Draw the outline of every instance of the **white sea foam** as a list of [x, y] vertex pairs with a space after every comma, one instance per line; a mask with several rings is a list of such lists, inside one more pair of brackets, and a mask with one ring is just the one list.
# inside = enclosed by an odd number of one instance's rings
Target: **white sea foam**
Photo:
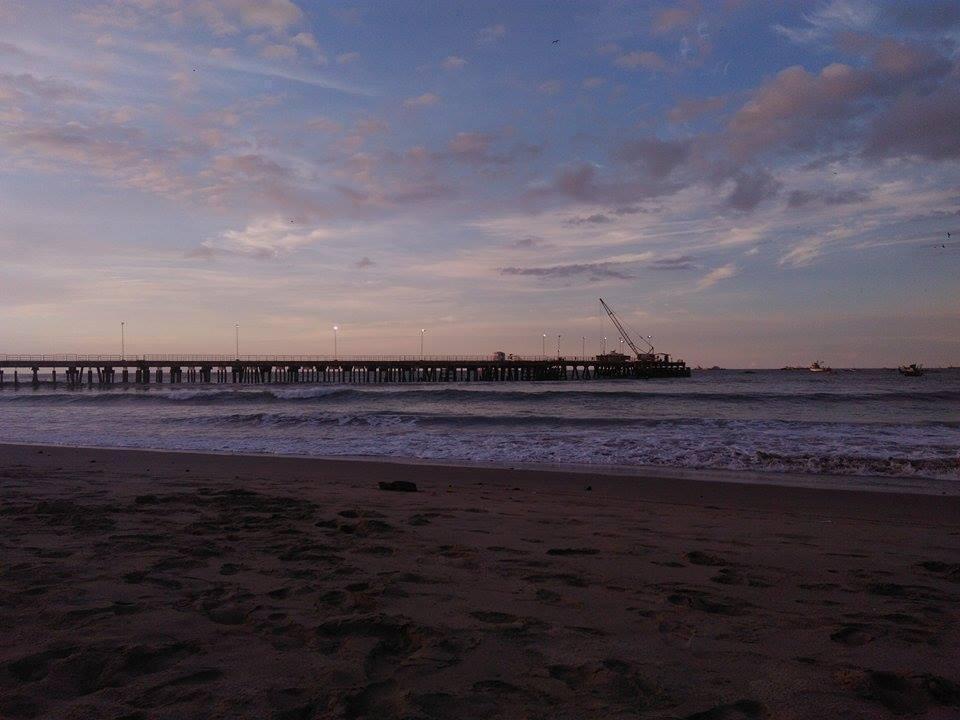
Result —
[[931, 478], [960, 481], [960, 373], [927, 374], [918, 385], [891, 373], [865, 372], [824, 379], [797, 373], [703, 374], [688, 381], [354, 386], [337, 385], [243, 386], [220, 385], [107, 390], [0, 390], [0, 441], [330, 456], [375, 456], [467, 461], [659, 466], [858, 476]]

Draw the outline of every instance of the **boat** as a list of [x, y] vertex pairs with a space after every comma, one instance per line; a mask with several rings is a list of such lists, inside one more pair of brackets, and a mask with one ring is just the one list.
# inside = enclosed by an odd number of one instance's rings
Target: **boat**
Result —
[[898, 369], [899, 373], [904, 376], [915, 377], [923, 376], [924, 371], [922, 366], [915, 363], [908, 365], [901, 365]]
[[831, 368], [823, 365], [820, 361], [815, 361], [807, 368], [811, 372], [832, 372]]

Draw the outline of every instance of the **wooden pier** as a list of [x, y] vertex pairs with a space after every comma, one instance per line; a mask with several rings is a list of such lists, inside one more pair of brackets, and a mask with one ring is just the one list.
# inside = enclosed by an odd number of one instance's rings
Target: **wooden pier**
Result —
[[499, 353], [491, 356], [366, 356], [346, 357], [314, 356], [243, 356], [236, 358], [218, 355], [0, 355], [0, 387], [8, 386], [61, 384], [67, 387], [166, 384], [188, 384], [369, 383], [549, 381], [580, 381], [615, 378], [638, 379], [690, 377], [690, 370], [682, 360], [673, 360], [668, 355], [645, 356], [635, 359], [620, 355], [577, 357], [512, 356]]

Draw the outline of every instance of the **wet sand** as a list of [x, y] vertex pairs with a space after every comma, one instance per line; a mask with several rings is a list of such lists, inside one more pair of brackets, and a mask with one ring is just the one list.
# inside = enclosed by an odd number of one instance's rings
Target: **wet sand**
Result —
[[[0, 445], [0, 718], [278, 718], [695, 718], [702, 720], [898, 717], [956, 718], [960, 707], [960, 498], [487, 468]], [[415, 481], [416, 493], [383, 491], [378, 482]]]

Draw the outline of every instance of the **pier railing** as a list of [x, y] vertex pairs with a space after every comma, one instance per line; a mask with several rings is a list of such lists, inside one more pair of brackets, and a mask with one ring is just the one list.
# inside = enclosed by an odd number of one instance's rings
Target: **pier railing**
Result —
[[597, 356], [517, 355], [508, 355], [503, 358], [491, 355], [274, 355], [161, 354], [124, 355], [98, 354], [0, 354], [0, 363], [22, 362], [25, 366], [36, 365], [48, 365], [52, 363], [89, 364], [135, 365], [140, 362], [182, 364], [227, 364], [235, 362], [292, 363], [373, 362], [477, 362], [484, 363], [507, 362], [594, 362]]

